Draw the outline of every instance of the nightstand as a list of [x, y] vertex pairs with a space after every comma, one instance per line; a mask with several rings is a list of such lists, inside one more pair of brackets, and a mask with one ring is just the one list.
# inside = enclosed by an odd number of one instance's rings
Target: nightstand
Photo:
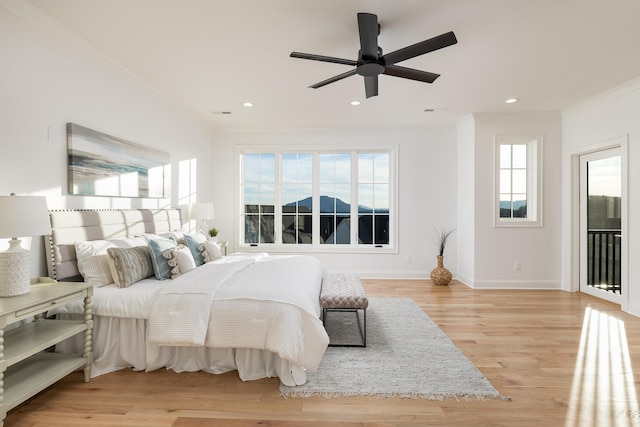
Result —
[[[93, 359], [92, 348], [92, 327], [91, 299], [93, 294], [93, 287], [90, 283], [76, 282], [56, 282], [45, 277], [32, 283], [29, 294], [12, 297], [0, 298], [0, 329], [0, 359], [0, 427], [7, 412], [44, 389], [76, 370], [84, 368], [84, 382], [89, 382]], [[79, 321], [58, 320], [45, 318], [47, 311], [77, 300], [84, 300], [84, 319]], [[63, 354], [46, 351], [56, 344], [81, 332], [85, 333], [83, 354]], [[33, 322], [15, 325], [4, 331], [7, 326], [33, 317]]]

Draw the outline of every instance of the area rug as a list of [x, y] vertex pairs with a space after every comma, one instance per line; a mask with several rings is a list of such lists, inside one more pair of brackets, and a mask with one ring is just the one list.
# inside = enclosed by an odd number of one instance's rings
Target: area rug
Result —
[[[394, 397], [423, 398], [433, 400], [442, 400], [446, 398], [469, 399], [504, 399], [485, 377], [480, 372], [459, 350], [440, 328], [429, 318], [411, 298], [369, 298], [366, 320], [367, 330], [367, 347], [328, 347], [317, 372], [307, 372], [308, 382], [301, 386], [291, 387], [280, 384], [281, 394], [285, 397], [308, 397], [317, 395], [329, 397], [372, 395], [383, 398]], [[328, 318], [327, 331], [333, 343], [361, 342], [354, 312], [339, 313], [332, 312]]]

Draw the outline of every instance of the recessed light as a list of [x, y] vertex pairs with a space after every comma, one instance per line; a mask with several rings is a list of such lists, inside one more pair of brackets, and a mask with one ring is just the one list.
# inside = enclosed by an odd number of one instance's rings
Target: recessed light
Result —
[[244, 101], [243, 106], [248, 107], [252, 107], [253, 105], [253, 103], [249, 102], [245, 102]]
[[352, 101], [350, 104], [354, 106], [360, 105], [360, 102], [358, 101]]
[[505, 103], [510, 104], [518, 102], [518, 99], [516, 98], [510, 98], [506, 100], [505, 99]]

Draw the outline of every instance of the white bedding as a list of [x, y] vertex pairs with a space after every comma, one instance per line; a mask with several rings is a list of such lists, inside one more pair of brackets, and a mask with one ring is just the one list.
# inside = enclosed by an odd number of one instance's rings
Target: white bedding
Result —
[[[278, 375], [287, 386], [306, 382], [305, 369], [316, 370], [329, 341], [320, 319], [319, 295], [322, 277], [322, 268], [316, 259], [306, 256], [275, 256], [245, 254], [229, 256], [202, 266], [173, 280], [160, 281], [147, 279], [123, 289], [107, 286], [95, 289], [92, 307], [96, 322], [94, 342], [94, 372], [91, 376], [126, 367], [142, 370], [153, 370], [164, 366], [176, 370], [205, 370], [219, 373], [237, 368], [242, 379], [250, 379]], [[144, 340], [144, 349], [119, 329], [126, 326], [137, 341]], [[66, 306], [63, 312], [80, 313], [80, 306]], [[130, 351], [126, 346], [137, 348]]]

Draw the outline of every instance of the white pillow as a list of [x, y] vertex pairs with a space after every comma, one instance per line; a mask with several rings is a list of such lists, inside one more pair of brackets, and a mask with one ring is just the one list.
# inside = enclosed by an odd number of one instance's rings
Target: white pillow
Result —
[[211, 262], [216, 260], [222, 258], [222, 254], [218, 243], [212, 242], [204, 242], [198, 246], [198, 250], [200, 250], [202, 254], [204, 262]]
[[122, 248], [138, 246], [144, 246], [147, 244], [145, 239], [137, 237], [133, 238], [121, 238], [113, 239], [75, 242], [76, 255], [78, 270], [83, 277], [85, 282], [90, 282], [97, 286], [107, 285], [114, 282], [108, 263], [107, 249], [111, 247], [118, 247]]
[[168, 259], [168, 263], [171, 268], [171, 278], [173, 279], [196, 268], [196, 264], [193, 255], [188, 247], [181, 245], [163, 252], [163, 256]]

